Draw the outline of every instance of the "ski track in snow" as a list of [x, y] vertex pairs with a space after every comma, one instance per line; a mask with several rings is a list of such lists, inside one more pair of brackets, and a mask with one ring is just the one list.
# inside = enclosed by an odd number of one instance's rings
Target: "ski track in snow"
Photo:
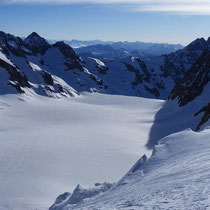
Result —
[[66, 191], [72, 190], [79, 184], [88, 187], [97, 182], [114, 182], [119, 180], [137, 160], [141, 155], [145, 154], [150, 155], [151, 151], [148, 151], [145, 146], [147, 142], [150, 128], [151, 128], [156, 112], [162, 107], [164, 101], [132, 97], [84, 93], [81, 97], [66, 99], [54, 99], [37, 96], [33, 97], [6, 95], [0, 97], [0, 115], [1, 119], [0, 124], [0, 202], [1, 210], [8, 209], [22, 210], [47, 209], [58, 195]]

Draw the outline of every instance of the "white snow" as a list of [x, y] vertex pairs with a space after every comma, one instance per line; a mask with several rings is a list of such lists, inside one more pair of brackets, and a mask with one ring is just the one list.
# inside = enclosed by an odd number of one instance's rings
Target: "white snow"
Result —
[[35, 70], [40, 71], [43, 70], [37, 65], [31, 62], [29, 62], [29, 64], [33, 71], [37, 71]]
[[[169, 135], [183, 130], [189, 128], [193, 130], [196, 130], [196, 128], [200, 122], [203, 115], [203, 113], [199, 114], [198, 116], [194, 116], [194, 115], [210, 102], [207, 100], [209, 99], [210, 83], [204, 87], [202, 94], [198, 96], [191, 102], [190, 102], [184, 106], [180, 107], [177, 103], [178, 103], [177, 99], [175, 100], [166, 102], [161, 110], [156, 114], [154, 123], [152, 126], [150, 133], [150, 141], [148, 145], [148, 146], [152, 146], [157, 143], [157, 141], [164, 137]], [[210, 126], [210, 121], [207, 121], [201, 128], [201, 130], [206, 126]]]
[[22, 210], [39, 209], [47, 209], [58, 195], [66, 191], [72, 190], [79, 184], [89, 187], [96, 182], [102, 182], [106, 181], [111, 182], [118, 181], [129, 169], [144, 152], [148, 155], [152, 153], [146, 149], [145, 145], [148, 139], [149, 131], [152, 125], [154, 118], [156, 112], [161, 108], [163, 101], [133, 97], [92, 94], [84, 94], [80, 97], [63, 99], [55, 99], [44, 97], [35, 96], [31, 97], [16, 95], [5, 95], [0, 96], [0, 119], [0, 141], [0, 204], [1, 210], [8, 209]]
[[196, 133], [189, 129], [178, 133], [173, 134], [161, 140], [161, 143], [155, 147], [153, 154], [146, 164], [139, 170], [129, 176], [124, 177], [111, 191], [107, 191], [102, 195], [91, 199], [87, 199], [86, 202], [80, 205], [68, 207], [64, 209], [83, 209], [87, 210], [94, 209], [129, 209], [137, 210], [142, 209], [146, 210], [159, 209], [178, 209], [182, 210], [191, 209], [201, 209], [206, 210], [210, 209], [210, 126], [207, 129], [199, 133]]
[[95, 58], [89, 57], [90, 59], [95, 60], [98, 65], [101, 66], [105, 66], [105, 64], [100, 60]]
[[13, 40], [10, 40], [6, 42], [12, 47], [16, 49], [18, 48], [18, 47], [17, 43]]
[[3, 54], [0, 50], [0, 59], [1, 59], [14, 67], [14, 64]]

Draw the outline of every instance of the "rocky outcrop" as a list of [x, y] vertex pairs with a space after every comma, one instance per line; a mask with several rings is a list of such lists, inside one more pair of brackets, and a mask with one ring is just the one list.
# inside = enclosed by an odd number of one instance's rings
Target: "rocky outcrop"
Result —
[[9, 76], [9, 81], [7, 81], [7, 84], [14, 87], [19, 93], [25, 93], [23, 89], [22, 88], [26, 87], [30, 88], [32, 86], [29, 83], [27, 76], [23, 73], [20, 72], [15, 66], [11, 65], [5, 61], [1, 59], [0, 60], [0, 67], [1, 67], [7, 71]]
[[198, 96], [202, 93], [204, 87], [210, 80], [210, 52], [209, 50], [205, 50], [202, 55], [198, 58], [194, 65], [187, 71], [184, 77], [174, 88], [171, 93], [169, 97], [169, 99], [173, 100], [177, 98], [180, 106], [183, 106], [192, 101]]
[[35, 32], [31, 33], [26, 39], [24, 39], [25, 46], [35, 54], [38, 54], [39, 53], [43, 55], [51, 46], [45, 39], [41, 37]]
[[207, 104], [209, 105], [207, 105], [197, 112], [195, 115], [196, 116], [202, 113], [204, 113], [199, 124], [198, 125], [196, 129], [196, 131], [199, 131], [202, 125], [204, 125], [210, 118], [210, 103]]

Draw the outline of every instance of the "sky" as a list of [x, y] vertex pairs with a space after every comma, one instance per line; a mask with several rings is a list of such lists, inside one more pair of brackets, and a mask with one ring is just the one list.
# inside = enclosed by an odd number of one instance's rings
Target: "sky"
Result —
[[17, 36], [24, 37], [34, 31], [47, 39], [58, 40], [69, 40], [73, 39], [84, 40], [92, 40], [97, 39], [107, 41], [135, 41], [152, 42], [179, 43], [186, 45], [195, 39], [201, 37], [208, 38], [210, 35], [210, 0], [119, 0], [0, 0], [0, 30], [13, 34]]

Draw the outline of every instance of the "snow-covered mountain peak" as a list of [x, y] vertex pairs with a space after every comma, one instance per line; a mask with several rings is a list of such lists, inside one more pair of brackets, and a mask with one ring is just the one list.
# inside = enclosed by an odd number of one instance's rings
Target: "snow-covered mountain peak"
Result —
[[77, 56], [73, 49], [67, 44], [65, 42], [61, 41], [59, 42], [57, 42], [51, 46], [55, 47], [53, 48], [58, 48], [61, 52], [66, 58], [75, 59], [79, 59], [79, 56]]
[[24, 42], [27, 48], [29, 48], [32, 52], [36, 54], [39, 53], [44, 54], [48, 48], [52, 47], [51, 46], [44, 38], [40, 36], [35, 32], [34, 32], [32, 33], [28, 36], [28, 37], [24, 39]]
[[8, 55], [11, 53], [15, 55], [20, 57], [24, 57], [24, 55], [23, 48], [24, 44], [23, 40], [19, 37], [15, 37], [14, 35], [8, 34], [4, 32], [1, 31], [0, 34], [0, 50], [4, 53]]

